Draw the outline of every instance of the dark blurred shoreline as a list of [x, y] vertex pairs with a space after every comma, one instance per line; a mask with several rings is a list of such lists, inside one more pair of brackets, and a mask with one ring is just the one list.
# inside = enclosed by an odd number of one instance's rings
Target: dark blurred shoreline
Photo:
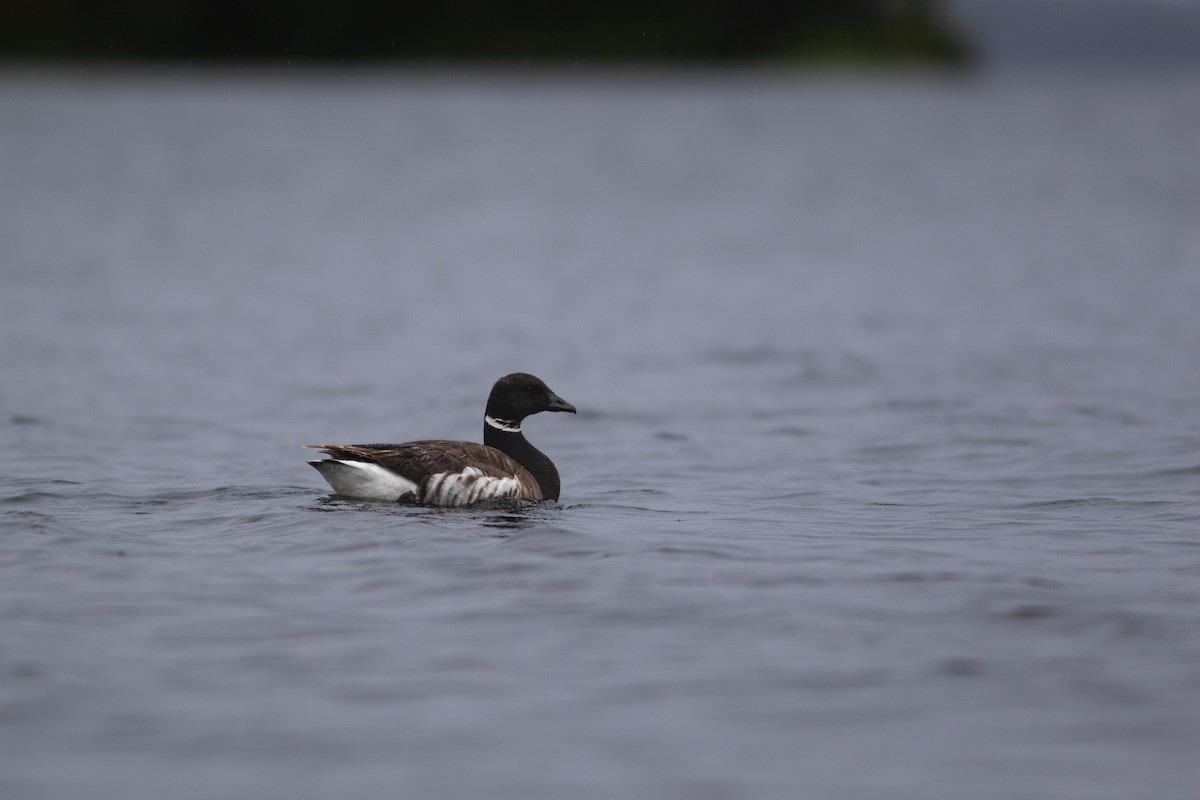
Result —
[[939, 3], [928, 0], [817, 0], [801, 3], [770, 0], [638, 3], [627, 0], [562, 4], [538, 0], [479, 2], [460, 0], [436, 4], [388, 4], [372, 0], [314, 1], [300, 6], [280, 0], [190, 2], [186, 0], [114, 0], [101, 6], [81, 0], [11, 0], [6, 23], [0, 30], [0, 62], [35, 65], [67, 61], [213, 64], [228, 61], [249, 65], [312, 63], [324, 66], [363, 63], [519, 65], [632, 64], [636, 65], [774, 63], [809, 65], [920, 64], [954, 67], [971, 61], [971, 47], [949, 22]]

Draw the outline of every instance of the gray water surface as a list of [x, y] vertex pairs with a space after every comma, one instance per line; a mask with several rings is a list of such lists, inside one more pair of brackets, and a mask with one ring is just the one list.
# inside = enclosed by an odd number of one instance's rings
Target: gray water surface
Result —
[[[1188, 800], [1200, 795], [1200, 84], [1193, 74], [1131, 78], [884, 79], [763, 74], [527, 74], [447, 73], [0, 74], [0, 796], [6, 798], [800, 798]], [[301, 443], [481, 437], [483, 402], [494, 378], [517, 369], [540, 375], [581, 414], [532, 417], [525, 429], [563, 473], [562, 503], [521, 510], [443, 511], [331, 499]]]

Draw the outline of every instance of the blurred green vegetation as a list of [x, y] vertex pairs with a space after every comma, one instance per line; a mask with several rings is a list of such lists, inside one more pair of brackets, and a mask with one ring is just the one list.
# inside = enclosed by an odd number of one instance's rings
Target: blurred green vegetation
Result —
[[478, 61], [702, 61], [771, 60], [854, 62], [898, 61], [961, 64], [969, 57], [967, 45], [948, 25], [934, 0], [705, 0], [650, 2], [627, 0], [425, 0], [407, 3], [379, 0], [6, 0], [0, 27], [0, 58], [11, 60], [111, 59], [285, 61], [331, 60]]

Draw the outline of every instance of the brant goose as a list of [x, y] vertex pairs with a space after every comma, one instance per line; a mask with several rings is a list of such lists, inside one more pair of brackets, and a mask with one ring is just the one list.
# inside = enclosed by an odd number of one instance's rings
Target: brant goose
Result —
[[575, 408], [551, 391], [542, 380], [526, 373], [514, 373], [497, 380], [488, 398], [484, 420], [484, 445], [462, 441], [424, 440], [398, 444], [340, 445], [305, 445], [320, 450], [331, 458], [308, 462], [321, 473], [337, 494], [356, 498], [389, 500], [441, 506], [463, 506], [494, 498], [557, 500], [560, 492], [560, 478], [552, 461], [528, 442], [519, 427], [525, 417], [543, 411], [576, 412]]

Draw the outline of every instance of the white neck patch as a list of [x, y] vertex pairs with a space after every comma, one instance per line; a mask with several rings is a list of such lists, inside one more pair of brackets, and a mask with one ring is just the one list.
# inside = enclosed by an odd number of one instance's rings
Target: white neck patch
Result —
[[510, 421], [494, 418], [485, 414], [485, 424], [502, 431], [512, 433], [520, 433], [521, 429], [519, 423], [514, 423]]

